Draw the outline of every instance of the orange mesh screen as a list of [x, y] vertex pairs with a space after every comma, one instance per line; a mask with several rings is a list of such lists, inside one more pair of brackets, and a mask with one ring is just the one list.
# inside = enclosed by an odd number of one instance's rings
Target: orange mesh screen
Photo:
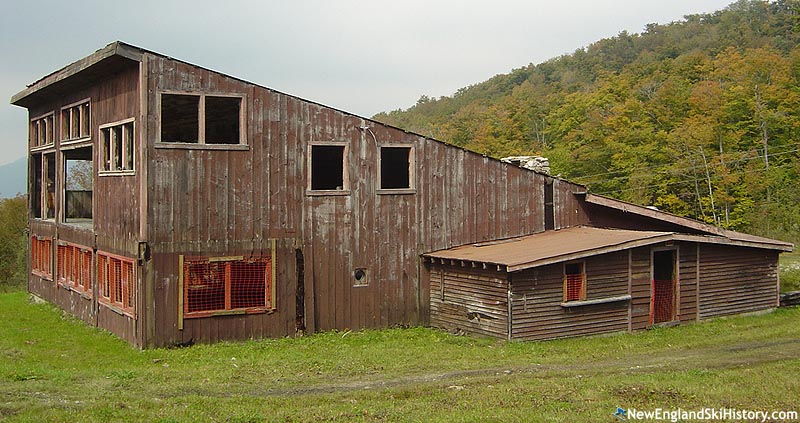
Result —
[[271, 306], [271, 264], [269, 258], [258, 258], [239, 260], [224, 260], [212, 261], [207, 258], [199, 257], [185, 258], [183, 271], [184, 275], [184, 312], [189, 317], [207, 315], [213, 312], [231, 310], [264, 309]]
[[32, 273], [46, 277], [52, 277], [52, 239], [44, 238], [40, 239], [35, 236], [31, 236], [31, 267]]
[[565, 301], [579, 301], [585, 299], [584, 292], [583, 274], [569, 274], [565, 275], [566, 283], [566, 296]]
[[57, 246], [57, 275], [59, 283], [72, 287], [79, 291], [89, 294], [91, 294], [91, 270], [92, 254], [91, 250], [75, 245], [67, 244]]
[[674, 284], [672, 280], [653, 280], [653, 295], [651, 299], [651, 323], [671, 322], [674, 318], [674, 307], [675, 301]]
[[97, 273], [101, 302], [119, 309], [124, 313], [135, 317], [136, 287], [135, 268], [133, 260], [110, 255], [98, 252], [97, 259]]

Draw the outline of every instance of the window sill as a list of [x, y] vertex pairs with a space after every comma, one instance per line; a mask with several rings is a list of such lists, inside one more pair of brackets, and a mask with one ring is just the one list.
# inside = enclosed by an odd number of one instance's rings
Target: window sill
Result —
[[156, 149], [175, 149], [198, 150], [218, 150], [241, 151], [246, 151], [250, 149], [250, 146], [246, 144], [209, 144], [187, 143], [163, 142], [157, 142], [154, 144]]
[[46, 151], [51, 149], [54, 150], [55, 148], [55, 144], [51, 143], [49, 144], [48, 144], [37, 146], [30, 147], [30, 152], [39, 152]]
[[131, 170], [130, 171], [126, 170], [124, 171], [100, 171], [98, 172], [98, 176], [103, 177], [107, 176], [111, 177], [118, 176], [133, 176], [135, 175], [135, 171]]
[[274, 313], [275, 309], [258, 307], [260, 308], [251, 308], [227, 310], [222, 310], [202, 312], [185, 313], [183, 316], [184, 319], [201, 318], [222, 316], [256, 314], [270, 314]]
[[52, 282], [53, 281], [53, 277], [51, 274], [47, 274], [36, 270], [31, 270], [31, 274], [40, 278], [40, 279]]
[[128, 317], [132, 319], [136, 320], [136, 316], [134, 312], [125, 310], [117, 306], [110, 303], [106, 299], [102, 299], [97, 302], [111, 311], [122, 316]]
[[85, 147], [89, 147], [93, 146], [91, 138], [80, 138], [82, 139], [69, 140], [65, 140], [61, 141], [60, 145], [61, 149], [73, 149]]
[[565, 308], [586, 306], [618, 302], [631, 300], [631, 295], [622, 295], [624, 296], [611, 297], [589, 300], [575, 301], [563, 302], [559, 305]]
[[67, 282], [60, 280], [57, 284], [64, 289], [73, 292], [77, 294], [82, 298], [86, 300], [92, 300], [91, 292], [85, 291], [78, 288], [74, 286]]
[[307, 190], [306, 193], [307, 196], [345, 196], [350, 195], [350, 190]]
[[375, 192], [379, 195], [407, 195], [416, 194], [416, 190], [412, 188], [413, 189], [379, 189]]

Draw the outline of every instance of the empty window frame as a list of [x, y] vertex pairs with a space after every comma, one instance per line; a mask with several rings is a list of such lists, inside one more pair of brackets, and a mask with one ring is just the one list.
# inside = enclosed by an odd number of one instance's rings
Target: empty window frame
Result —
[[101, 156], [99, 173], [101, 175], [133, 175], [135, 170], [134, 167], [135, 149], [134, 126], [134, 119], [127, 120], [106, 125], [100, 126], [100, 146], [101, 150], [100, 155]]
[[51, 146], [54, 144], [54, 113], [50, 113], [45, 115], [31, 120], [30, 125], [30, 132], [29, 136], [30, 140], [30, 147], [33, 148]]
[[160, 143], [169, 143], [197, 144], [208, 145], [235, 145], [246, 144], [244, 133], [244, 112], [242, 96], [177, 93], [161, 93], [160, 98]]
[[308, 168], [310, 169], [308, 188], [311, 191], [316, 191], [324, 193], [347, 193], [349, 190], [349, 182], [347, 157], [348, 149], [346, 144], [342, 143], [328, 143], [324, 144], [313, 144], [309, 146]]
[[41, 237], [35, 235], [31, 237], [30, 257], [31, 269], [31, 273], [44, 278], [52, 279], [52, 238]]
[[56, 185], [56, 169], [55, 152], [40, 154], [32, 154], [30, 157], [30, 177], [29, 184], [31, 217], [41, 219], [54, 219], [55, 215], [56, 193], [55, 189]]
[[136, 305], [137, 285], [134, 259], [126, 258], [98, 251], [97, 258], [98, 302], [118, 312], [131, 317], [136, 317]]
[[90, 138], [91, 119], [90, 116], [90, 102], [88, 99], [70, 105], [61, 109], [61, 141], [66, 142], [81, 141]]
[[93, 184], [94, 177], [92, 155], [92, 146], [65, 150], [63, 151], [64, 163], [64, 188], [63, 195], [64, 203], [63, 216], [64, 222], [75, 222], [92, 220]]
[[408, 191], [414, 189], [414, 150], [412, 146], [405, 145], [403, 146], [380, 146], [378, 171], [379, 179], [379, 190], [395, 190]]
[[585, 264], [581, 260], [580, 262], [570, 262], [564, 264], [564, 302], [575, 301], [581, 301], [586, 300], [586, 283]]
[[182, 263], [182, 274], [183, 316], [189, 318], [228, 314], [262, 312], [274, 309], [274, 293], [272, 259], [266, 257], [248, 258], [238, 257], [184, 257]]
[[89, 297], [92, 297], [91, 285], [92, 251], [90, 248], [74, 244], [58, 242], [57, 251], [57, 279], [59, 284], [81, 293]]

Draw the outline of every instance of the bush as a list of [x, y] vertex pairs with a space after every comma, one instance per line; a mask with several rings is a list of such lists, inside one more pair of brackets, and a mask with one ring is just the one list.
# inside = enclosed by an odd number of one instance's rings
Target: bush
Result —
[[0, 199], [0, 292], [19, 290], [25, 286], [26, 277], [27, 239], [26, 231], [27, 227], [26, 206], [27, 202], [25, 195], [19, 195], [13, 198]]

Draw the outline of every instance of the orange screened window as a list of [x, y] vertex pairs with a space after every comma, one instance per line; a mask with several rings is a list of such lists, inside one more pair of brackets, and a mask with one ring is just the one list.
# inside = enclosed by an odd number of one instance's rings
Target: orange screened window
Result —
[[183, 263], [183, 277], [184, 313], [185, 317], [202, 317], [230, 312], [259, 312], [273, 309], [272, 267], [270, 258], [255, 258], [229, 257], [214, 258], [200, 257], [186, 257]]

